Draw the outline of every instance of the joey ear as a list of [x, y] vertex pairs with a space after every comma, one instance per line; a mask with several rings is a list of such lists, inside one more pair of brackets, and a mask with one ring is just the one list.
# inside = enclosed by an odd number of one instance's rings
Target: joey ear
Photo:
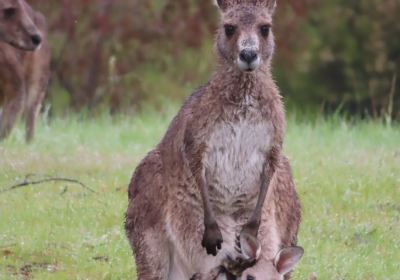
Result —
[[301, 247], [289, 247], [283, 249], [279, 251], [276, 257], [275, 256], [274, 264], [278, 272], [282, 275], [284, 275], [293, 270], [296, 265], [300, 260], [302, 257], [304, 253], [304, 249]]
[[214, 0], [214, 3], [223, 11], [225, 11], [226, 10], [228, 6], [228, 1], [230, 0]]
[[242, 233], [239, 238], [240, 246], [242, 253], [246, 260], [253, 261], [257, 260], [260, 256], [261, 252], [261, 245], [256, 237], [253, 236], [245, 233]]

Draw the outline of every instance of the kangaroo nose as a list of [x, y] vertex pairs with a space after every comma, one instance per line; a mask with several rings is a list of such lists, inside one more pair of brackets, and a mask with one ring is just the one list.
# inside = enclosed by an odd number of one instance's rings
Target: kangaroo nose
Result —
[[240, 52], [240, 59], [245, 62], [249, 64], [250, 64], [256, 60], [257, 58], [257, 53], [255, 51], [251, 50], [244, 50]]
[[247, 278], [247, 280], [254, 280], [256, 279], [252, 276], [248, 275]]
[[42, 39], [39, 35], [35, 34], [36, 35], [32, 35], [31, 38], [32, 43], [36, 46], [39, 46], [41, 44], [42, 40]]

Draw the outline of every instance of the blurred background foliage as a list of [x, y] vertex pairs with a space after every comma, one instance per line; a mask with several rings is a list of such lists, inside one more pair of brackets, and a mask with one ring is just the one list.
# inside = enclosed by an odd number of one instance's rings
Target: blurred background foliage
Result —
[[[47, 16], [53, 55], [53, 76], [48, 98], [52, 113], [61, 114], [72, 110], [77, 111], [102, 112], [108, 109], [111, 113], [124, 112], [133, 113], [149, 106], [160, 108], [167, 102], [180, 101], [208, 78], [215, 65], [212, 40], [218, 21], [218, 13], [211, 0], [119, 0], [68, 0], [52, 1], [30, 0], [31, 4]], [[307, 0], [280, 0], [274, 26], [278, 44], [274, 65], [274, 74], [290, 107], [325, 114], [337, 112], [360, 116], [391, 119], [400, 117], [400, 24], [398, 20], [400, 13], [400, 0], [343, 0], [329, 1]]]

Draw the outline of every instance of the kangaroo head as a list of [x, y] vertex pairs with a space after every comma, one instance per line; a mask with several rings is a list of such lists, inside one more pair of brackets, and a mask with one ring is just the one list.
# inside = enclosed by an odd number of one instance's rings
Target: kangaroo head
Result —
[[274, 39], [272, 31], [272, 18], [276, 4], [276, 0], [218, 0], [217, 4], [221, 12], [221, 23], [217, 34], [216, 45], [217, 53], [222, 63], [235, 67], [241, 71], [250, 72], [255, 71], [262, 66], [269, 66], [274, 50]]
[[285, 275], [291, 272], [303, 256], [304, 252], [303, 248], [299, 247], [289, 247], [283, 249], [279, 251], [274, 260], [269, 262], [261, 259], [259, 261], [255, 266], [251, 267], [244, 271], [240, 279], [243, 280], [283, 280]]
[[0, 0], [0, 40], [9, 44], [19, 49], [30, 51], [36, 50], [40, 46], [42, 39], [38, 29], [34, 23], [34, 19], [31, 17], [32, 11], [28, 5], [22, 0]]

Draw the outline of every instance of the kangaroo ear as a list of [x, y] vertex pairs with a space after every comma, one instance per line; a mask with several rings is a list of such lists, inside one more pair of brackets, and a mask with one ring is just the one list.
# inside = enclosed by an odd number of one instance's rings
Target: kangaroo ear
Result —
[[243, 233], [240, 236], [239, 240], [240, 246], [242, 253], [246, 260], [253, 261], [258, 260], [259, 257], [261, 252], [261, 246], [257, 238], [254, 237], [250, 235]]
[[296, 265], [300, 260], [302, 257], [304, 253], [304, 249], [301, 247], [287, 247], [289, 248], [285, 248], [278, 252], [277, 256], [275, 258], [274, 263], [277, 270], [281, 275], [285, 275], [289, 272], [293, 270]]
[[272, 12], [274, 12], [277, 5], [277, 0], [266, 0], [266, 7]]
[[213, 0], [214, 4], [218, 6], [222, 11], [225, 11], [226, 10], [228, 6], [228, 1], [230, 0]]

